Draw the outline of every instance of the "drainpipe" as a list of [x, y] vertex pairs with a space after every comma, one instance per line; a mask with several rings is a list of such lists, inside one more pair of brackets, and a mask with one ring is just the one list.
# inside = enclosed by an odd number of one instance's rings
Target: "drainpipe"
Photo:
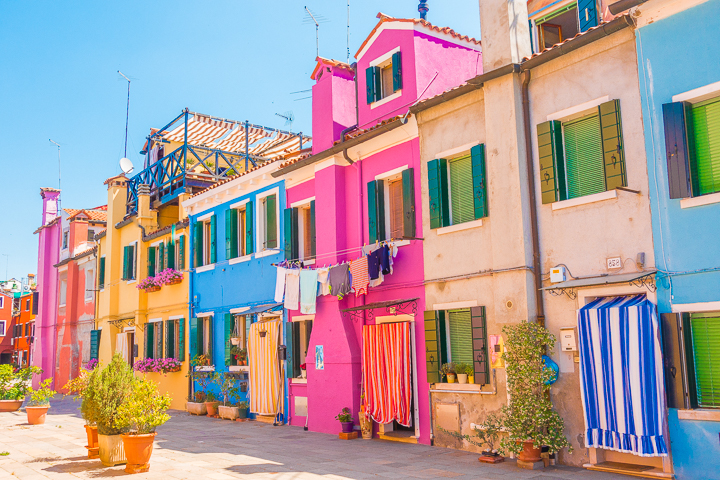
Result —
[[531, 72], [529, 69], [522, 72], [522, 100], [526, 154], [526, 159], [529, 181], [529, 194], [532, 246], [533, 244], [533, 261], [534, 285], [537, 308], [537, 321], [541, 326], [545, 327], [545, 318], [542, 291], [539, 289], [542, 287], [540, 254], [538, 225], [535, 190], [535, 177], [533, 157], [531, 145], [530, 117], [529, 94], [529, 84], [531, 77]]

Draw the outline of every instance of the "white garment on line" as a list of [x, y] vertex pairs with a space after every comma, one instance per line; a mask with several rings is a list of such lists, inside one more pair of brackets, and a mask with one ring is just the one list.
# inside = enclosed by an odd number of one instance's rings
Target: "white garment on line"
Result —
[[287, 269], [285, 277], [285, 293], [284, 308], [291, 310], [299, 310], [299, 295], [300, 289], [299, 270], [295, 269]]
[[275, 292], [274, 297], [275, 302], [279, 303], [283, 302], [283, 299], [285, 290], [285, 286], [286, 274], [287, 270], [283, 267], [277, 267], [277, 275]]
[[317, 269], [318, 273], [318, 285], [319, 283], [318, 291], [318, 295], [330, 295], [330, 286], [328, 276], [330, 268], [328, 267], [322, 268]]

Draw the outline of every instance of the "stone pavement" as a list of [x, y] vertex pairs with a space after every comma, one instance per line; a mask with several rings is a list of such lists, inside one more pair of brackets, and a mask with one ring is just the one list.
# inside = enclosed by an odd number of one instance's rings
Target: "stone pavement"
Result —
[[[561, 466], [535, 471], [519, 470], [512, 461], [496, 465], [478, 463], [477, 454], [442, 448], [374, 440], [341, 441], [336, 436], [304, 431], [299, 427], [276, 427], [256, 422], [232, 422], [204, 417], [193, 417], [181, 411], [171, 411], [172, 419], [159, 429], [149, 472], [135, 475], [135, 479], [229, 479], [234, 478], [288, 480], [304, 479], [317, 480], [404, 478], [432, 479], [437, 478], [472, 479], [596, 480], [625, 479], [631, 478]], [[45, 425], [28, 426], [24, 410], [13, 413], [0, 413], [0, 452], [9, 452], [8, 456], [0, 456], [0, 480], [71, 479], [125, 476], [124, 466], [106, 468], [98, 460], [87, 460], [85, 425], [78, 412], [79, 403], [67, 399], [54, 401]]]

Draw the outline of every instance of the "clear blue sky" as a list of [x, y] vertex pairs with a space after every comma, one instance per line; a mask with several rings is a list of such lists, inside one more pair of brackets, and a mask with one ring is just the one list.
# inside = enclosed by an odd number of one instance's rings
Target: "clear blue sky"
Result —
[[[123, 156], [127, 83], [116, 72], [120, 70], [132, 79], [131, 89], [128, 156], [137, 165], [141, 165], [140, 150], [151, 127], [161, 127], [186, 108], [207, 114], [285, 129], [283, 120], [273, 114], [293, 111], [296, 119], [291, 129], [311, 134], [311, 103], [306, 94], [290, 94], [311, 88], [315, 54], [315, 25], [304, 24], [304, 5], [328, 20], [320, 26], [320, 56], [346, 60], [346, 0], [261, 1], [235, 0], [212, 0], [34, 1], [0, 0], [0, 189], [4, 198], [0, 222], [0, 279], [5, 277], [6, 258], [9, 254], [9, 276], [19, 278], [37, 271], [37, 235], [32, 234], [41, 222], [40, 188], [58, 186], [57, 148], [47, 140], [51, 138], [62, 145], [62, 207], [85, 208], [106, 204], [105, 179], [119, 172], [118, 160]], [[376, 23], [378, 11], [397, 17], [417, 17], [418, 0], [351, 0], [351, 57]], [[429, 0], [429, 19], [434, 25], [451, 27], [460, 33], [480, 38], [478, 0]]]

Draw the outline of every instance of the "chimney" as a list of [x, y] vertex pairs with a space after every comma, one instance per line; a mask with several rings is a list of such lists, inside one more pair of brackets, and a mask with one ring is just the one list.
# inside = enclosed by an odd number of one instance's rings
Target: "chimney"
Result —
[[426, 21], [427, 13], [429, 10], [429, 8], [427, 4], [427, 0], [421, 0], [418, 7], [418, 10], [420, 14], [420, 18]]
[[312, 88], [312, 128], [313, 136], [312, 153], [315, 154], [332, 147], [335, 141], [341, 140], [341, 134], [343, 130], [356, 124], [356, 96], [355, 73], [352, 67], [342, 62], [317, 57], [317, 64], [311, 78], [316, 81]]
[[50, 222], [58, 215], [58, 199], [60, 195], [60, 191], [52, 188], [41, 188], [41, 195], [43, 202], [42, 224], [43, 226]]
[[107, 225], [109, 227], [118, 223], [124, 219], [126, 213], [127, 191], [127, 179], [124, 174], [121, 174], [110, 178], [104, 182], [108, 187], [108, 196]]
[[139, 184], [137, 190], [137, 196], [138, 200], [137, 211], [137, 218], [140, 225], [146, 227], [155, 225], [155, 216], [151, 210], [150, 205], [150, 185], [146, 184]]
[[529, 24], [526, 0], [482, 0], [479, 2], [480, 12], [483, 72], [489, 72], [511, 63], [520, 63], [523, 58], [531, 56], [531, 46]]

